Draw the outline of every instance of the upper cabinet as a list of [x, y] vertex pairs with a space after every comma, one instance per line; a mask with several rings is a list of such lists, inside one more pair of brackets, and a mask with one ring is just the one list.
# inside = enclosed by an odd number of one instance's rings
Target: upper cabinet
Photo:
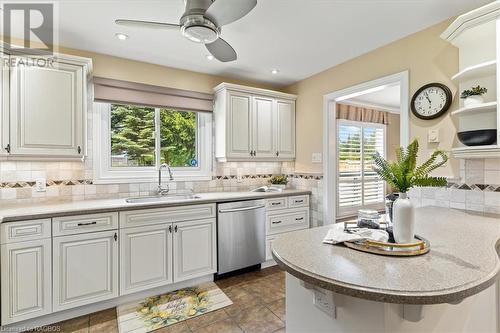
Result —
[[9, 63], [14, 65], [10, 67], [8, 81], [3, 80], [3, 88], [9, 82], [8, 89], [3, 89], [2, 99], [9, 98], [9, 103], [2, 103], [2, 138], [3, 151], [14, 157], [20, 156], [59, 158], [77, 158], [85, 155], [86, 118], [89, 94], [87, 89], [92, 88], [88, 84], [91, 67], [91, 60], [83, 58], [63, 55], [58, 55], [46, 62], [47, 66], [34, 66], [34, 59], [27, 57], [11, 57]]
[[215, 137], [216, 145], [216, 158], [220, 161], [247, 161], [251, 160], [260, 161], [283, 161], [295, 159], [295, 104], [296, 96], [273, 91], [223, 83], [215, 88], [215, 98], [214, 111], [216, 131]]

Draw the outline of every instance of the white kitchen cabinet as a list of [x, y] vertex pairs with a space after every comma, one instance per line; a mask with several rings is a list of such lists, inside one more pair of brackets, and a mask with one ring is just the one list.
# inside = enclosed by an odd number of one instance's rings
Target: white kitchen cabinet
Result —
[[275, 119], [276, 127], [276, 154], [281, 159], [291, 159], [295, 157], [295, 102], [288, 100], [277, 100], [276, 105]]
[[229, 139], [229, 145], [227, 153], [231, 158], [247, 158], [251, 156], [252, 144], [252, 98], [250, 94], [235, 93], [229, 93], [228, 120], [227, 128]]
[[173, 267], [172, 262], [172, 224], [165, 224], [123, 229], [120, 232], [120, 295], [124, 295], [144, 290], [169, 284], [173, 282], [172, 271]]
[[37, 240], [3, 244], [1, 244], [1, 324], [5, 325], [41, 316], [52, 313], [51, 285], [51, 238]]
[[208, 219], [202, 220], [178, 223], [174, 225], [173, 249], [174, 255], [174, 281], [178, 282], [214, 273], [217, 271], [216, 236], [216, 219]]
[[118, 296], [118, 242], [117, 231], [99, 232], [58, 237], [53, 237], [53, 310], [58, 311], [107, 300]]
[[[0, 74], [0, 157], [3, 156], [8, 155], [8, 151], [10, 150], [9, 141], [9, 100], [9, 66], [2, 66]], [[8, 60], [8, 56], [0, 52], [0, 61], [4, 64]]]
[[9, 116], [10, 120], [9, 136], [10, 154], [14, 156], [67, 157], [79, 157], [85, 154], [84, 148], [87, 100], [87, 82], [90, 65], [90, 61], [83, 58], [65, 56], [59, 55], [51, 66], [41, 67], [26, 65], [31, 62], [29, 58], [15, 57], [10, 62], [16, 61], [16, 66], [11, 68], [9, 92], [10, 100]]
[[215, 88], [214, 112], [215, 126], [215, 153], [217, 160], [222, 162], [231, 161], [270, 161], [295, 160], [295, 104], [296, 96], [279, 92], [230, 84], [224, 83]]
[[276, 118], [273, 116], [274, 112], [274, 100], [271, 98], [257, 96], [253, 98], [253, 113], [252, 111], [253, 119], [252, 123], [253, 141], [253, 156], [257, 158], [274, 158], [276, 153], [275, 149], [276, 145], [275, 138], [276, 128], [275, 124]]

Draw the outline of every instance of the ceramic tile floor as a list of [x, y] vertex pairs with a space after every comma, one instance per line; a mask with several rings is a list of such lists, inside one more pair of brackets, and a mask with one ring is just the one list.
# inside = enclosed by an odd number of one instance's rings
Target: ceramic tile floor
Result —
[[[224, 279], [216, 282], [218, 286], [222, 289], [233, 302], [231, 306], [164, 328], [154, 331], [156, 333], [216, 333], [285, 333], [285, 273], [275, 266], [256, 272], [248, 273]], [[52, 328], [59, 327], [58, 332], [70, 333], [118, 333], [116, 314], [116, 309], [110, 309], [51, 325]]]

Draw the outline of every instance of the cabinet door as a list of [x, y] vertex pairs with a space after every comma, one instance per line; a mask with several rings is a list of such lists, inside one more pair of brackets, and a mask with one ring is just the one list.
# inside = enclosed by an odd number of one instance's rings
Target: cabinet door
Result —
[[110, 231], [59, 237], [53, 238], [53, 311], [58, 311], [72, 308], [113, 298], [118, 296], [118, 246], [117, 235], [115, 231]]
[[251, 158], [252, 143], [252, 139], [251, 135], [252, 131], [251, 125], [252, 121], [251, 103], [252, 99], [251, 95], [230, 92], [228, 96], [228, 105], [227, 140], [227, 158], [246, 159]]
[[282, 100], [278, 100], [276, 108], [277, 126], [277, 149], [278, 157], [282, 159], [295, 159], [295, 102], [291, 101]]
[[[9, 135], [8, 137], [9, 129], [9, 66], [4, 65], [0, 70], [0, 156], [7, 155], [10, 148], [9, 143]], [[8, 56], [0, 53], [0, 61], [4, 64], [8, 60]]]
[[173, 282], [172, 275], [172, 224], [159, 225], [124, 229], [120, 230], [120, 295], [124, 295], [148, 289], [165, 285]]
[[1, 303], [2, 325], [8, 324], [48, 314], [52, 312], [51, 285], [51, 239], [42, 239], [42, 240], [5, 244], [1, 246]]
[[19, 63], [11, 70], [10, 75], [11, 82], [10, 89], [10, 133], [11, 155], [33, 155], [61, 157], [77, 157], [83, 155], [84, 120], [85, 92], [86, 86], [84, 82], [85, 78], [84, 67], [64, 62], [55, 62], [53, 67], [43, 67], [25, 66]]
[[275, 119], [273, 119], [274, 100], [270, 98], [260, 97], [253, 97], [253, 111], [252, 109], [253, 116], [252, 126], [253, 132], [253, 148], [256, 158], [271, 158], [276, 157], [275, 132]]
[[217, 269], [216, 252], [216, 219], [208, 219], [196, 221], [179, 223], [174, 226], [173, 248], [174, 258], [174, 282], [177, 282], [215, 273]]

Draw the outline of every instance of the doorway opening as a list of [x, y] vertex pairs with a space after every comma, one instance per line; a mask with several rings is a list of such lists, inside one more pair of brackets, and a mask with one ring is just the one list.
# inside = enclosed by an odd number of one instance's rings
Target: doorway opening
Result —
[[324, 212], [324, 218], [325, 224], [332, 224], [341, 219], [348, 218], [356, 215], [360, 208], [383, 209], [386, 191], [385, 184], [373, 171], [373, 154], [377, 152], [390, 160], [394, 160], [394, 151], [396, 147], [407, 145], [409, 140], [409, 91], [408, 72], [406, 71], [324, 95], [324, 195], [325, 199]]

